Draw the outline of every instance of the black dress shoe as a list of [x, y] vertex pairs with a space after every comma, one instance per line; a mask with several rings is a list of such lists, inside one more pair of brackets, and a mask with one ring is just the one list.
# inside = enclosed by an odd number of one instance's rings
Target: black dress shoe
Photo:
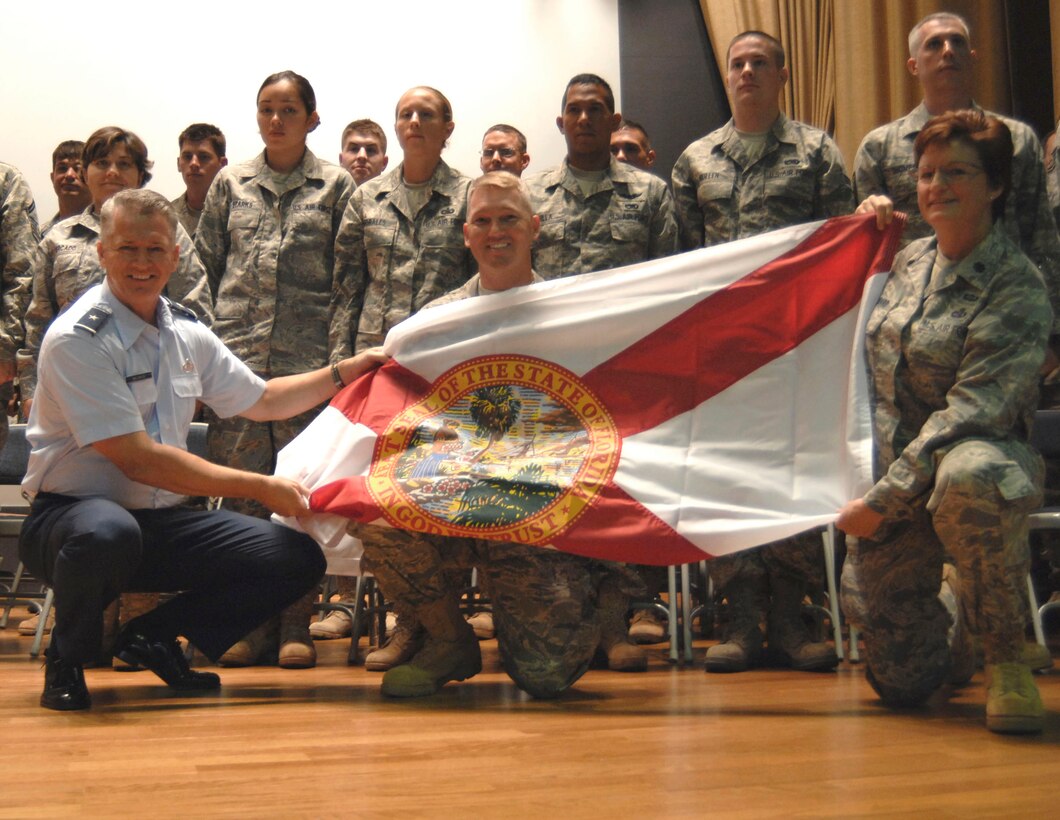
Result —
[[44, 690], [40, 699], [40, 705], [45, 708], [62, 711], [67, 711], [87, 709], [92, 705], [85, 681], [82, 666], [62, 659], [56, 655], [49, 649], [46, 654]]
[[119, 634], [116, 642], [114, 654], [127, 663], [148, 668], [172, 688], [181, 691], [213, 690], [219, 688], [221, 684], [219, 676], [213, 673], [192, 671], [176, 639], [162, 640], [150, 638], [142, 633], [127, 627]]

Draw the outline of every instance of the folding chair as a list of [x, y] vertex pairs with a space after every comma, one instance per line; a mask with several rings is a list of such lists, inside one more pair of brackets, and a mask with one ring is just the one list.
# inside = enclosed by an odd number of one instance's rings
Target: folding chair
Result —
[[[1060, 410], [1038, 410], [1035, 415], [1034, 425], [1031, 437], [1031, 443], [1045, 458], [1060, 458]], [[1060, 601], [1051, 601], [1039, 606], [1031, 577], [1028, 573], [1026, 581], [1028, 602], [1030, 607], [1035, 639], [1040, 645], [1046, 646], [1042, 619], [1047, 612], [1060, 607]], [[1028, 516], [1029, 530], [1034, 531], [1060, 530], [1060, 506], [1046, 506]]]
[[[52, 590], [29, 576], [21, 562], [18, 562], [9, 587], [0, 591], [0, 600], [5, 608], [0, 618], [0, 628], [6, 628], [12, 607], [25, 606], [37, 609], [39, 616], [37, 629], [30, 650], [31, 657], [38, 657], [47, 621], [53, 604], [54, 596]], [[7, 441], [0, 455], [0, 485], [11, 486], [20, 486], [27, 467], [29, 452], [25, 424], [12, 424], [9, 428]], [[24, 520], [29, 510], [28, 504], [24, 502], [0, 507], [0, 538], [17, 540]], [[23, 588], [27, 583], [32, 585], [30, 589]]]

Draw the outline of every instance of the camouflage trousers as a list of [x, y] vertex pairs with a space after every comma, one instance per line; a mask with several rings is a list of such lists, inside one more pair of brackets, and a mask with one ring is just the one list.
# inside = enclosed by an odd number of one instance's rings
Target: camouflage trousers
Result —
[[490, 591], [499, 650], [504, 669], [520, 688], [537, 697], [554, 697], [577, 681], [588, 667], [601, 635], [595, 608], [595, 590], [599, 581], [601, 563], [584, 558], [533, 546], [464, 538], [430, 536], [393, 529], [352, 523], [349, 532], [364, 541], [364, 566], [376, 575], [384, 594], [418, 612], [420, 608], [457, 595], [446, 572], [478, 568]]
[[[239, 416], [222, 419], [207, 409], [206, 418], [209, 424], [207, 443], [208, 459], [214, 463], [265, 475], [271, 475], [275, 469], [277, 453], [300, 433], [315, 418], [319, 411], [315, 409], [285, 420], [266, 422], [254, 422]], [[261, 518], [268, 518], [272, 514], [263, 505], [249, 499], [224, 499], [223, 508]]]
[[1028, 446], [1015, 442], [992, 442], [968, 439], [951, 448], [938, 463], [933, 490], [915, 506], [911, 518], [883, 524], [873, 539], [847, 538], [848, 551], [843, 571], [841, 601], [848, 620], [863, 630], [868, 666], [878, 692], [885, 701], [901, 704], [920, 703], [946, 679], [951, 665], [947, 636], [952, 620], [939, 598], [943, 560], [953, 560], [960, 583], [960, 605], [967, 629], [981, 637], [987, 664], [1015, 661], [1020, 657], [1025, 623], [1025, 580], [1029, 562], [1027, 514], [1041, 503], [1042, 462]]
[[803, 585], [807, 591], [824, 589], [822, 543], [820, 533], [816, 530], [803, 533], [749, 550], [717, 558], [708, 565], [716, 596], [720, 600], [737, 584], [751, 588], [757, 594], [753, 596], [755, 600], [767, 601], [770, 593], [770, 579], [789, 578]]

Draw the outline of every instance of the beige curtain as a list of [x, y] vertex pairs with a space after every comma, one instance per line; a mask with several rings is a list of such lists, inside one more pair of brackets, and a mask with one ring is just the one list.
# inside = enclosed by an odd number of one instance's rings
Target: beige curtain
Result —
[[700, 0], [700, 4], [722, 77], [726, 74], [725, 58], [729, 42], [735, 35], [748, 30], [759, 30], [775, 36], [785, 48], [791, 75], [781, 101], [782, 110], [791, 117], [831, 131], [833, 127], [835, 111], [835, 70], [833, 24], [833, 0]]
[[[909, 112], [920, 100], [919, 84], [907, 70], [909, 29], [923, 16], [936, 11], [951, 10], [970, 20], [972, 39], [979, 56], [976, 72], [976, 99], [982, 106], [1005, 113], [1009, 110], [1007, 40], [1003, 0], [778, 0], [699, 0], [708, 32], [723, 75], [726, 49], [732, 37], [744, 30], [758, 29], [777, 36], [788, 53], [792, 76], [782, 107], [790, 116], [833, 132], [849, 168], [860, 141], [869, 130]], [[1050, 0], [1054, 40], [1060, 41], [1060, 0]], [[1060, 63], [1054, 61], [1054, 74], [1060, 74]]]
[[836, 61], [842, 68], [836, 81], [836, 139], [849, 165], [864, 134], [873, 128], [905, 114], [921, 101], [920, 85], [907, 68], [909, 30], [925, 15], [939, 11], [953, 11], [969, 21], [973, 46], [979, 55], [975, 75], [975, 98], [978, 103], [989, 109], [1005, 113], [1010, 112], [1008, 40], [1003, 0], [842, 0], [835, 7]]

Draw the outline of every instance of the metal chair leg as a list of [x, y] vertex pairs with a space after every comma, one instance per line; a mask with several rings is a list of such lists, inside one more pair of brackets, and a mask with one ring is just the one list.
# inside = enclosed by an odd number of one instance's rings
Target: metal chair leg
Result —
[[16, 566], [10, 589], [10, 597], [2, 615], [0, 618], [0, 629], [6, 629], [11, 611], [15, 603], [24, 571], [24, 566], [20, 560]]
[[685, 564], [680, 566], [681, 578], [682, 634], [684, 650], [684, 660], [689, 663], [693, 662], [692, 639], [692, 629], [690, 583], [689, 565]]
[[361, 630], [361, 622], [365, 607], [364, 602], [366, 579], [364, 575], [358, 575], [356, 579], [353, 614], [351, 618], [351, 641], [347, 661], [347, 665], [355, 665], [357, 660], [357, 653]]
[[835, 651], [840, 661], [844, 659], [844, 649], [836, 580], [835, 551], [835, 532], [833, 524], [829, 524], [822, 533], [823, 549], [825, 566], [830, 619], [832, 623]]
[[1042, 646], [1046, 646], [1046, 642], [1042, 624], [1042, 613], [1038, 603], [1031, 576], [1029, 572], [1026, 577], [1026, 582], [1027, 594], [1036, 642]]
[[668, 629], [670, 641], [669, 660], [673, 663], [677, 663], [679, 659], [679, 647], [677, 605], [676, 567], [672, 565], [667, 568], [668, 576], [668, 607], [669, 611], [668, 622]]
[[35, 658], [39, 656], [47, 621], [54, 603], [54, 592], [51, 587], [47, 587], [45, 598], [40, 610], [39, 618], [34, 640], [31, 645], [30, 653], [30, 657]]

